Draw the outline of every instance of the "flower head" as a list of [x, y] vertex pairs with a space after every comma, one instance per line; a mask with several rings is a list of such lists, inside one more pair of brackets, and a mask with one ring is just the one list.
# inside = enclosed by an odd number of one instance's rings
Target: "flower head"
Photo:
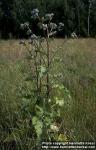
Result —
[[64, 23], [60, 22], [59, 25], [60, 27], [64, 27]]
[[71, 35], [72, 38], [77, 38], [77, 34], [74, 32], [72, 32]]
[[60, 22], [58, 28], [59, 31], [63, 29], [64, 27], [64, 23]]
[[49, 21], [51, 21], [53, 18], [54, 14], [53, 13], [49, 13], [45, 15], [45, 19]]
[[42, 26], [43, 30], [47, 30], [48, 27], [47, 24], [42, 24]]
[[27, 35], [31, 35], [32, 32], [30, 28], [29, 30], [28, 28]]
[[34, 8], [31, 12], [33, 20], [34, 19], [38, 18], [39, 16], [39, 11], [37, 8], [35, 10]]
[[20, 25], [21, 29], [28, 29], [29, 27], [29, 22], [26, 22]]
[[50, 25], [49, 25], [52, 30], [55, 30], [57, 27], [58, 26], [54, 23], [50, 23]]

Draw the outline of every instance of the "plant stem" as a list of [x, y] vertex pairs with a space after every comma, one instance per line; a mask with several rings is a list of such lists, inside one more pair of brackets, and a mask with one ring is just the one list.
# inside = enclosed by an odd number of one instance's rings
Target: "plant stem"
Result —
[[47, 28], [47, 35], [46, 39], [47, 49], [47, 71], [48, 69], [47, 74], [47, 100], [49, 97], [49, 93], [50, 95], [49, 89], [50, 91], [49, 86], [49, 73], [50, 59], [50, 53], [49, 40], [49, 32]]
[[39, 90], [39, 81], [38, 70], [37, 57], [37, 52], [34, 53], [36, 53], [34, 58], [35, 64], [36, 77], [36, 86], [37, 96], [38, 98]]
[[[42, 91], [42, 79], [40, 77], [40, 94]], [[40, 51], [40, 68], [42, 64], [42, 55]], [[39, 46], [41, 49], [41, 42], [39, 42]]]

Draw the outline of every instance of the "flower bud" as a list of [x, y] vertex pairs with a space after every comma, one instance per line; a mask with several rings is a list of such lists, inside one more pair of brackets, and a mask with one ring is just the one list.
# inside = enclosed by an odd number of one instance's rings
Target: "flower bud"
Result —
[[48, 27], [47, 24], [42, 24], [43, 30], [47, 30]]
[[24, 25], [25, 28], [29, 28], [29, 22], [25, 22]]
[[21, 29], [24, 29], [22, 30], [27, 29], [29, 28], [29, 22], [26, 22], [20, 25]]

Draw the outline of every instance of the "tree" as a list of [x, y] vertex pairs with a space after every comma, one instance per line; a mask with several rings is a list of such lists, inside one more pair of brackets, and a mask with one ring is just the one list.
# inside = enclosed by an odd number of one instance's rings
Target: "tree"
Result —
[[[1, 21], [1, 20], [3, 13], [1, 7], [1, 2], [0, 5], [0, 23]], [[1, 37], [1, 24], [0, 25], [0, 39]]]
[[61, 34], [59, 35], [70, 35], [74, 31], [79, 35], [84, 37], [85, 36], [92, 36], [96, 34], [95, 23], [96, 25], [96, 0], [51, 0], [53, 1], [45, 0], [5, 0], [1, 0], [0, 9], [0, 28], [3, 37], [9, 37], [9, 33], [11, 32], [13, 36], [18, 37], [20, 33], [19, 31], [20, 29], [20, 25], [21, 23], [26, 21], [27, 19], [30, 23], [31, 21], [30, 17], [31, 15], [31, 10], [35, 8], [38, 8], [40, 11], [42, 16], [43, 14], [53, 12], [55, 15], [53, 22], [58, 22], [62, 21], [65, 25], [65, 27]]
[[88, 2], [88, 38], [90, 34], [90, 14], [92, 3], [92, 1], [90, 0]]
[[2, 35], [4, 38], [8, 38], [9, 37], [9, 33], [13, 32], [14, 28], [14, 16], [13, 12], [14, 4], [14, 0], [6, 0], [8, 1], [4, 0], [1, 0], [1, 8], [3, 12], [3, 14], [1, 20], [1, 25]]

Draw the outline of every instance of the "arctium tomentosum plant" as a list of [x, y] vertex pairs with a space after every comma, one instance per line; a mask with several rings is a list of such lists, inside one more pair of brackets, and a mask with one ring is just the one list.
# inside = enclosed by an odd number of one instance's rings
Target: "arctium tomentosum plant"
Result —
[[[58, 134], [59, 128], [56, 124], [56, 118], [60, 118], [60, 111], [63, 109], [61, 108], [64, 104], [63, 98], [64, 94], [60, 95], [60, 91], [65, 91], [65, 95], [68, 94], [70, 100], [70, 94], [66, 88], [62, 85], [58, 85], [54, 82], [52, 80], [52, 75], [50, 71], [52, 64], [52, 60], [55, 56], [52, 52], [50, 48], [50, 39], [60, 31], [64, 28], [64, 24], [61, 22], [57, 24], [51, 21], [53, 20], [54, 14], [52, 13], [45, 14], [45, 16], [40, 16], [40, 12], [37, 8], [32, 10], [31, 15], [32, 22], [35, 22], [36, 26], [37, 29], [38, 27], [38, 30], [42, 31], [42, 36], [37, 34], [32, 26], [32, 23], [26, 22], [22, 24], [21, 25], [21, 29], [26, 31], [26, 33], [28, 36], [28, 40], [21, 40], [20, 43], [24, 45], [28, 51], [28, 55], [31, 61], [30, 60], [31, 65], [31, 69], [29, 74], [31, 74], [31, 78], [27, 78], [27, 82], [31, 81], [31, 83], [33, 87], [33, 93], [31, 93], [35, 99], [31, 97], [31, 100], [35, 102], [30, 103], [30, 106], [32, 103], [34, 109], [34, 113], [32, 115], [32, 123], [35, 129], [35, 132], [37, 136], [37, 146], [42, 141], [51, 140], [57, 137], [57, 141], [58, 139]], [[57, 90], [59, 94], [55, 95]], [[57, 129], [56, 132], [52, 129]], [[51, 135], [50, 131], [53, 130]], [[31, 46], [28, 45], [32, 44], [31, 45]], [[56, 136], [53, 135], [56, 134]]]
[[[50, 94], [49, 87], [49, 76], [50, 60], [50, 53], [49, 42], [49, 38], [53, 36], [58, 32], [62, 30], [64, 28], [64, 24], [60, 22], [57, 26], [57, 24], [52, 22], [52, 20], [54, 16], [54, 14], [53, 13], [49, 13], [42, 17], [40, 17], [40, 15], [38, 14], [40, 14], [38, 9], [36, 8], [37, 9], [33, 9], [31, 13], [32, 16], [31, 17], [33, 21], [36, 21], [36, 23], [39, 29], [42, 30], [44, 39], [40, 35], [38, 37], [34, 32], [34, 30], [32, 30], [32, 26], [28, 23], [30, 22], [26, 22], [22, 24], [21, 25], [21, 29], [26, 30], [26, 34], [28, 35], [30, 40], [29, 43], [30, 45], [31, 43], [33, 47], [34, 45], [35, 50], [34, 51], [35, 56], [34, 54], [35, 61], [35, 65], [37, 65], [37, 62], [36, 64], [38, 57], [37, 58], [38, 52], [40, 56], [44, 55], [44, 56], [46, 55], [47, 62], [46, 63], [46, 67], [47, 83], [47, 97], [49, 97], [49, 92]], [[41, 62], [42, 57], [41, 59], [39, 57], [40, 61], [40, 65], [39, 63], [40, 66], [38, 66], [36, 66], [36, 67], [38, 71], [37, 71], [36, 72], [37, 80], [38, 82], [36, 83], [38, 88], [40, 89], [39, 87], [39, 83], [38, 83], [40, 79], [39, 73], [40, 69], [38, 70], [38, 67], [39, 67], [42, 65], [42, 60]], [[45, 40], [46, 41], [47, 49], [45, 53], [42, 52], [41, 47], [43, 48], [41, 43], [42, 43], [43, 40]], [[25, 45], [27, 44], [23, 41], [19, 42], [22, 43], [24, 45]], [[30, 53], [31, 55], [31, 50]]]

